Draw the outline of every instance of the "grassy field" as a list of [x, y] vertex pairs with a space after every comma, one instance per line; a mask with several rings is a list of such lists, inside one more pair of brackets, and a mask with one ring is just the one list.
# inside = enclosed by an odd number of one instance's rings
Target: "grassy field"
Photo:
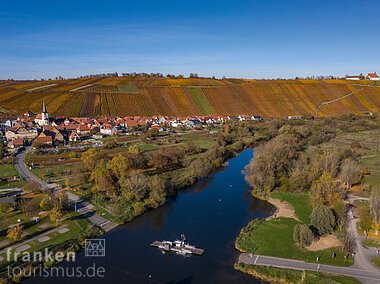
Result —
[[[257, 224], [254, 229], [239, 236], [236, 243], [238, 249], [247, 252], [254, 252], [258, 254], [287, 258], [297, 259], [309, 262], [316, 262], [316, 258], [320, 257], [320, 263], [343, 266], [347, 266], [352, 264], [352, 259], [350, 259], [345, 263], [343, 254], [340, 248], [332, 248], [315, 252], [309, 251], [303, 248], [299, 248], [293, 240], [293, 227], [300, 222], [293, 219], [281, 217], [262, 222]], [[332, 258], [331, 256], [334, 251], [337, 255], [336, 258]]]
[[0, 178], [12, 177], [13, 176], [18, 176], [18, 174], [16, 170], [13, 165], [14, 164], [11, 164], [7, 165], [0, 165]]
[[364, 177], [364, 181], [371, 185], [378, 186], [380, 185], [380, 152], [375, 153], [375, 154], [367, 156], [361, 158], [361, 163], [370, 170], [370, 175], [368, 175]]
[[303, 222], [306, 224], [310, 224], [310, 219], [309, 217], [312, 211], [312, 208], [310, 202], [310, 195], [308, 194], [290, 193], [280, 192], [276, 192], [272, 194], [272, 197], [286, 202], [292, 205], [298, 218]]
[[[0, 165], [0, 179], [11, 179], [16, 176], [18, 179], [19, 177], [19, 176], [16, 170], [13, 165], [14, 164], [6, 164], [4, 165]], [[26, 183], [24, 181], [20, 180], [12, 180], [8, 182], [7, 181], [1, 182], [0, 183], [0, 189], [13, 188], [19, 188], [23, 187]]]
[[378, 256], [376, 256], [372, 258], [371, 261], [376, 267], [380, 268], [380, 257]]
[[[159, 114], [177, 116], [212, 114], [223, 114], [236, 115], [245, 113], [260, 115], [266, 117], [281, 117], [289, 115], [313, 115], [316, 108], [321, 102], [335, 99], [350, 93], [359, 88], [344, 80], [257, 80], [231, 79], [221, 80], [197, 78], [186, 79], [114, 77], [110, 78], [74, 79], [44, 82], [23, 81], [0, 85], [0, 108], [19, 113], [23, 113], [28, 110], [40, 112], [42, 99], [46, 101], [49, 112], [53, 115], [64, 115], [71, 116], [86, 115], [90, 116], [103, 115], [155, 115]], [[348, 113], [361, 113], [365, 111], [378, 112], [380, 108], [380, 88], [365, 87], [362, 91], [335, 103], [324, 106], [320, 111], [319, 115], [334, 115]], [[30, 92], [26, 91], [36, 87], [50, 85], [57, 85]], [[76, 88], [87, 85], [92, 86], [78, 90]]]
[[318, 284], [322, 283], [327, 284], [358, 284], [361, 282], [351, 277], [345, 276], [340, 276], [323, 273], [319, 273], [310, 271], [304, 271], [304, 272], [295, 270], [285, 269], [270, 267], [257, 266], [241, 264], [235, 264], [235, 269], [239, 270], [243, 272], [271, 283], [297, 283]]

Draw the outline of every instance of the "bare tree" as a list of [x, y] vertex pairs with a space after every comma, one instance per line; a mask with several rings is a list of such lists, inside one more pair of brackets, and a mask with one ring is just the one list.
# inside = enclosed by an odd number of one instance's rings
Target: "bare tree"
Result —
[[378, 188], [373, 188], [371, 192], [370, 201], [369, 199], [370, 205], [370, 212], [373, 219], [376, 225], [376, 231], [380, 230], [379, 229], [380, 223], [380, 189]]
[[359, 164], [355, 161], [351, 159], [347, 159], [343, 161], [342, 169], [340, 175], [342, 181], [344, 186], [348, 189], [352, 187], [353, 182], [357, 181], [360, 179], [361, 175], [361, 168]]
[[342, 247], [344, 251], [346, 251], [350, 253], [356, 253], [357, 251], [357, 244], [356, 239], [354, 235], [351, 231], [346, 231], [344, 235], [343, 243], [343, 247]]

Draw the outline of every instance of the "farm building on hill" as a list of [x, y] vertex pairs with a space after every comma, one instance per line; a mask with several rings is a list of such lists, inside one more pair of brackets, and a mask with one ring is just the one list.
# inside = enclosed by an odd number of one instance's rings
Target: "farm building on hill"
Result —
[[368, 73], [367, 77], [369, 80], [376, 81], [380, 81], [380, 77], [379, 74], [378, 76], [376, 72], [372, 73]]
[[345, 79], [348, 80], [360, 80], [363, 79], [359, 76], [346, 76]]

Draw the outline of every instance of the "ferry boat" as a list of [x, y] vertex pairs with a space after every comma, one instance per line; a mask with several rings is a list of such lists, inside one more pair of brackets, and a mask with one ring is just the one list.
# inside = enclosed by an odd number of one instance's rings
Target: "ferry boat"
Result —
[[156, 247], [166, 252], [170, 252], [171, 251], [177, 253], [175, 254], [184, 255], [189, 255], [193, 254], [197, 255], [201, 255], [204, 253], [204, 249], [198, 248], [186, 242], [186, 238], [184, 234], [181, 235], [181, 240], [169, 241], [165, 240], [161, 241], [156, 240], [150, 245]]

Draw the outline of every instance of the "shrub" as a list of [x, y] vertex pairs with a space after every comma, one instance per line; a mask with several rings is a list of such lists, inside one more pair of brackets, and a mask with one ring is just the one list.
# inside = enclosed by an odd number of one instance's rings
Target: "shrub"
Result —
[[335, 217], [333, 213], [327, 206], [323, 205], [318, 205], [320, 206], [315, 207], [312, 212], [310, 216], [311, 224], [312, 226], [320, 236], [333, 232], [336, 222]]
[[298, 224], [294, 227], [293, 234], [293, 238], [297, 243], [299, 247], [303, 247], [308, 246], [312, 243], [314, 239], [314, 235], [312, 231], [307, 224]]

